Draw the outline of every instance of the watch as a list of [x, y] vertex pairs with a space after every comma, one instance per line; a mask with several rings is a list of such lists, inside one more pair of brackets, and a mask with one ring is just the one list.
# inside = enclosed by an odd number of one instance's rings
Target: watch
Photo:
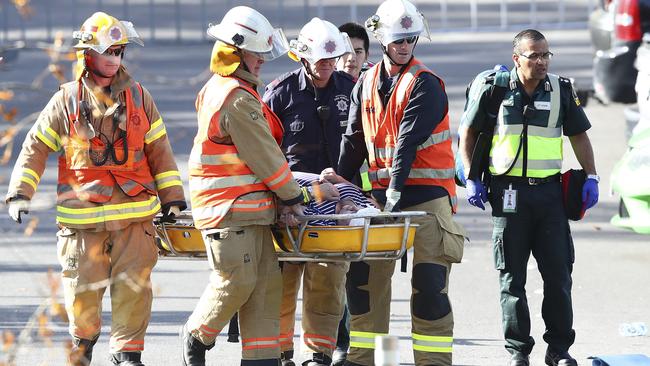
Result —
[[592, 179], [596, 181], [598, 184], [600, 181], [600, 176], [596, 174], [589, 174], [588, 176], [587, 174], [587, 179]]

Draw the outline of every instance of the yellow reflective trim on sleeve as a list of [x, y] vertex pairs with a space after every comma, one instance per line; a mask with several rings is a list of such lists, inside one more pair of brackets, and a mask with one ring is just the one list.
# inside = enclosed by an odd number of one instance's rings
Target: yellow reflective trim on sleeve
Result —
[[[166, 135], [166, 129], [163, 123], [162, 118], [159, 118], [157, 121], [152, 124], [149, 131], [145, 136], [145, 144], [149, 144], [158, 139], [164, 135]], [[155, 130], [160, 130], [158, 131]]]
[[47, 127], [46, 130], [47, 133], [55, 139], [56, 143], [60, 146], [62, 145], [61, 139], [58, 133], [51, 128], [52, 127]]
[[28, 174], [32, 176], [37, 181], [35, 182], [40, 182], [40, 177], [36, 172], [31, 169], [27, 168], [23, 168], [23, 171]]
[[178, 180], [173, 180], [161, 184], [157, 186], [158, 191], [159, 190], [173, 186], [182, 186], [182, 181]]
[[167, 177], [177, 175], [175, 176], [180, 176], [180, 172], [178, 171], [168, 171], [155, 175], [154, 178], [155, 180], [159, 180]]
[[37, 182], [27, 177], [24, 177], [24, 176], [20, 178], [20, 181], [29, 184], [35, 191], [37, 188]]
[[37, 131], [36, 134], [38, 138], [55, 152], [59, 150], [59, 148], [52, 142], [39, 131]]

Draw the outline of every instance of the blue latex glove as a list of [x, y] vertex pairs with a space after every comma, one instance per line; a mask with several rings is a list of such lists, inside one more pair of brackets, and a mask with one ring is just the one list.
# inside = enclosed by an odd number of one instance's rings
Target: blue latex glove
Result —
[[583, 185], [582, 194], [582, 200], [585, 210], [592, 208], [598, 201], [599, 194], [598, 183], [595, 179], [587, 179]]
[[500, 71], [505, 72], [509, 71], [507, 66], [500, 64], [496, 64], [493, 68], [494, 71]]
[[487, 202], [487, 192], [486, 188], [480, 180], [477, 179], [473, 180], [467, 180], [467, 185], [466, 186], [468, 194], [468, 201], [470, 204], [483, 210], [485, 210], [484, 202]]

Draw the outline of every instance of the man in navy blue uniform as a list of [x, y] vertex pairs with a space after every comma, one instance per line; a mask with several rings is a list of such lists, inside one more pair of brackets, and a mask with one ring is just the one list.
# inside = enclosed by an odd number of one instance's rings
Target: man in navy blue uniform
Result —
[[[302, 64], [301, 68], [281, 76], [268, 86], [263, 99], [282, 121], [285, 131], [282, 147], [291, 170], [318, 174], [326, 168], [336, 168], [339, 156], [341, 136], [346, 131], [350, 101], [349, 97], [354, 85], [352, 78], [344, 72], [335, 70], [336, 61], [340, 56], [354, 51], [346, 33], [342, 33], [331, 23], [315, 17], [301, 29], [298, 39], [290, 41], [289, 57]], [[283, 279], [283, 296], [281, 308], [280, 337], [283, 366], [293, 366], [293, 333], [297, 295], [301, 277], [304, 271], [303, 290], [304, 300], [302, 326], [304, 343], [312, 355], [303, 365], [310, 366], [330, 365], [336, 344], [338, 326], [344, 307], [344, 293], [345, 277], [348, 267], [347, 263], [316, 263], [294, 264], [284, 263], [282, 271]]]

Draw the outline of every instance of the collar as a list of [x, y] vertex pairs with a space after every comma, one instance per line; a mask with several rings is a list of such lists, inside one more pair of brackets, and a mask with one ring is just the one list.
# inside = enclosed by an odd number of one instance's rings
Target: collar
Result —
[[242, 66], [239, 66], [232, 75], [252, 85], [253, 89], [257, 89], [258, 86], [263, 84], [260, 78], [245, 70], [244, 70]]
[[[308, 90], [313, 93], [314, 87], [311, 81], [308, 77], [307, 72], [304, 67], [301, 67], [298, 72], [298, 89], [301, 91]], [[340, 72], [335, 70], [332, 74], [329, 81], [324, 89], [330, 89], [333, 85], [336, 90], [342, 90], [343, 88]]]
[[[110, 96], [112, 100], [117, 100], [120, 94], [126, 89], [132, 86], [135, 82], [129, 74], [126, 69], [122, 64], [113, 78], [110, 85], [111, 94]], [[97, 90], [97, 86], [93, 79], [89, 77], [82, 76], [82, 81], [85, 86], [90, 90]]]
[[[535, 91], [536, 92], [540, 90], [542, 90], [548, 92], [552, 92], [553, 90], [549, 77], [547, 72], [545, 79], [536, 86]], [[519, 79], [519, 78], [516, 67], [512, 67], [514, 68], [510, 71], [510, 80], [516, 82], [518, 86], [521, 86], [523, 90], [523, 85]]]

